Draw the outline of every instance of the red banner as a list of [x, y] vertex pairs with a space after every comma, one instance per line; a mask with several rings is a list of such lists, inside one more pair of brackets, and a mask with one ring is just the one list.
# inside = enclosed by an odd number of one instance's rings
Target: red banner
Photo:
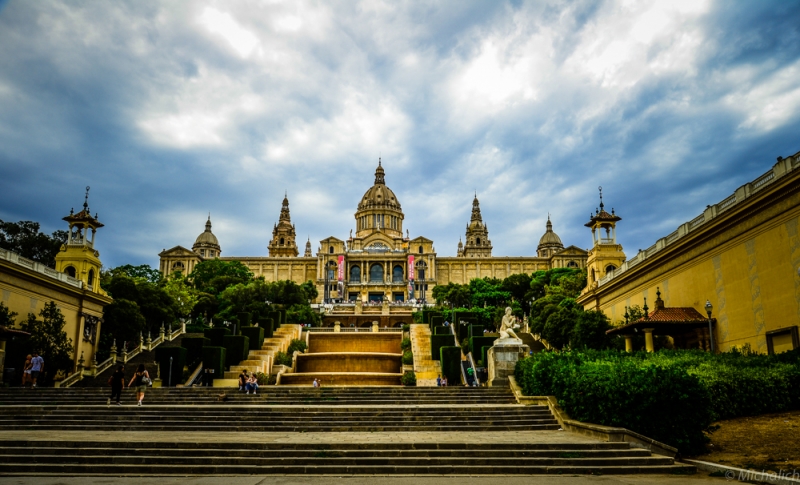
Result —
[[414, 265], [415, 257], [414, 255], [409, 255], [408, 260], [408, 277], [409, 281], [413, 281], [415, 278], [415, 269]]
[[338, 281], [343, 281], [344, 277], [344, 255], [339, 255], [338, 258]]

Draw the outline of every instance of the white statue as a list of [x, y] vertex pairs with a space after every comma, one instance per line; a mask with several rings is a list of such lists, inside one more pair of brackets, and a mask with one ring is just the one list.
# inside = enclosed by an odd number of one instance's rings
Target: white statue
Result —
[[514, 331], [513, 326], [515, 325], [516, 321], [515, 317], [512, 315], [512, 311], [511, 307], [506, 307], [504, 316], [503, 316], [499, 332], [500, 339], [508, 339], [512, 338], [521, 341]]

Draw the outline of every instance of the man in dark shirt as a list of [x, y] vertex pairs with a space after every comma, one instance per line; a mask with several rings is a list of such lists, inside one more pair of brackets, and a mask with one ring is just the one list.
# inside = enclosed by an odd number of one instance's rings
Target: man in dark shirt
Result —
[[124, 386], [125, 378], [124, 369], [124, 365], [120, 364], [117, 369], [114, 373], [109, 379], [109, 383], [111, 386], [111, 395], [106, 404], [110, 406], [112, 399], [116, 398], [116, 404], [121, 407], [120, 399], [122, 390]]

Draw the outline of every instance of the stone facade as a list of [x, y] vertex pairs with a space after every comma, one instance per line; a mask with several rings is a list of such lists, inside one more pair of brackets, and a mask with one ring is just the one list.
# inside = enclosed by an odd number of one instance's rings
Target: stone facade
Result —
[[[386, 184], [385, 170], [379, 160], [373, 184], [360, 199], [355, 214], [355, 235], [352, 231], [346, 240], [331, 236], [320, 241], [316, 254], [312, 257], [310, 240], [303, 256], [299, 257], [295, 240], [296, 232], [289, 215], [289, 201], [285, 196], [278, 222], [275, 226], [267, 257], [219, 257], [223, 260], [238, 260], [248, 266], [257, 277], [264, 277], [267, 281], [290, 280], [300, 283], [310, 280], [316, 283], [319, 295], [318, 302], [325, 300], [358, 301], [368, 310], [370, 302], [430, 299], [433, 288], [438, 284], [458, 283], [465, 284], [472, 278], [492, 277], [501, 279], [516, 273], [527, 273], [559, 267], [586, 267], [587, 251], [574, 246], [564, 247], [548, 221], [545, 247], [541, 242], [537, 256], [507, 257], [493, 257], [487, 226], [483, 221], [477, 196], [473, 201], [472, 215], [466, 231], [466, 246], [461, 246], [456, 257], [438, 257], [433, 240], [420, 236], [413, 238], [403, 231], [404, 215], [399, 199]], [[165, 275], [175, 271], [191, 272], [196, 264], [210, 258], [181, 246], [160, 252], [160, 269]]]

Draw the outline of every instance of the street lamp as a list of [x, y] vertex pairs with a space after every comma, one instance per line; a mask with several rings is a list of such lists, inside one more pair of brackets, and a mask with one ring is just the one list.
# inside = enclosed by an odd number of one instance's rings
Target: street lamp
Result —
[[713, 354], [715, 351], [715, 347], [713, 333], [711, 315], [713, 307], [709, 300], [706, 301], [705, 307], [708, 317], [709, 333], [710, 349]]

